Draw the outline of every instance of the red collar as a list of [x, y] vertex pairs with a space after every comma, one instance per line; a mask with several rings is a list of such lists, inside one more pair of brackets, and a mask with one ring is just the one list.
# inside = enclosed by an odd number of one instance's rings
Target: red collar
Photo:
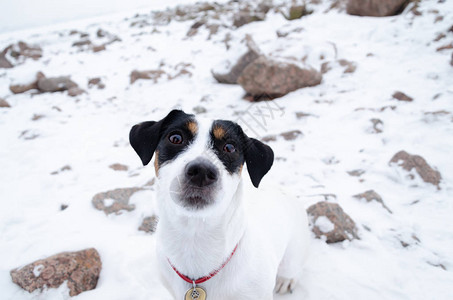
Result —
[[238, 244], [237, 244], [228, 258], [220, 267], [211, 273], [207, 276], [202, 277], [195, 280], [196, 279], [191, 279], [185, 275], [181, 274], [173, 265], [167, 257], [167, 259], [170, 265], [177, 274], [184, 280], [189, 283], [193, 284], [200, 284], [207, 281], [208, 280], [216, 275], [220, 270], [224, 268], [226, 264], [230, 261], [236, 251], [238, 247]]

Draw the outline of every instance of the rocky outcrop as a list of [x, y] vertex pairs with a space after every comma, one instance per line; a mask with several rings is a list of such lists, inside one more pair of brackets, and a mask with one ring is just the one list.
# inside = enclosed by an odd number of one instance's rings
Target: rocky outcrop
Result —
[[259, 12], [247, 11], [241, 10], [233, 16], [233, 25], [237, 28], [238, 28], [247, 24], [258, 21], [262, 21], [265, 19], [266, 15], [265, 13]]
[[347, 7], [346, 6], [347, 13], [351, 15], [366, 16], [382, 17], [396, 15], [402, 12], [407, 5], [411, 0], [348, 0]]
[[435, 170], [428, 164], [424, 158], [418, 155], [412, 155], [405, 151], [400, 151], [395, 154], [392, 158], [389, 163], [392, 164], [396, 164], [401, 167], [406, 171], [410, 171], [414, 169], [422, 179], [425, 182], [433, 184], [439, 188], [439, 185], [442, 177], [439, 171]]
[[341, 242], [345, 240], [359, 239], [355, 223], [343, 210], [338, 204], [324, 201], [321, 201], [311, 206], [307, 209], [307, 213], [311, 216], [312, 226], [312, 230], [318, 238], [324, 237], [327, 243], [332, 243]]
[[258, 97], [260, 96], [279, 97], [283, 96], [292, 91], [305, 87], [314, 86], [320, 84], [322, 77], [320, 72], [310, 67], [304, 65], [296, 61], [278, 59], [261, 56], [246, 67], [239, 77], [238, 82], [248, 94]]
[[135, 209], [135, 204], [129, 204], [130, 197], [135, 193], [143, 189], [134, 187], [135, 188], [120, 188], [96, 194], [92, 199], [92, 204], [96, 209], [104, 211], [107, 215], [112, 213], [119, 214], [123, 211], [131, 211]]
[[20, 268], [15, 269], [10, 272], [13, 282], [30, 293], [38, 289], [42, 290], [45, 288], [57, 288], [66, 281], [70, 296], [75, 296], [85, 291], [95, 289], [97, 284], [102, 266], [101, 260], [99, 254], [96, 249], [91, 248], [85, 250], [74, 252], [63, 252], [47, 258], [39, 260]]
[[368, 202], [375, 201], [379, 203], [390, 213], [392, 213], [392, 212], [384, 203], [381, 196], [373, 190], [369, 190], [364, 192], [353, 196], [354, 198], [359, 199], [364, 199]]

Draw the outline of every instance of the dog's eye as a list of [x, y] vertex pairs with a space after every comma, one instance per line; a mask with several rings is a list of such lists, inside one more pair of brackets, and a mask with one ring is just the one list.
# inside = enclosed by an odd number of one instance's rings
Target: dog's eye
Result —
[[225, 144], [224, 149], [225, 152], [232, 153], [236, 151], [235, 147], [233, 146], [235, 145], [229, 144]]
[[182, 136], [179, 134], [171, 134], [169, 137], [169, 141], [174, 144], [182, 144], [183, 140]]

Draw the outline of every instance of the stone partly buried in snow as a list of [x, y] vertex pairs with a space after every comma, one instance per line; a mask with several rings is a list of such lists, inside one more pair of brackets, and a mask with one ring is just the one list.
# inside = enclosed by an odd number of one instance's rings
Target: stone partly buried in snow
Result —
[[314, 86], [320, 84], [322, 77], [321, 73], [314, 69], [296, 61], [277, 59], [262, 56], [249, 64], [242, 72], [237, 81], [249, 95], [258, 97], [262, 96], [277, 97], [283, 96], [292, 91], [305, 87]]
[[10, 90], [15, 94], [23, 93], [29, 90], [38, 90], [38, 92], [44, 93], [51, 92], [49, 93], [64, 91], [68, 90], [68, 95], [73, 97], [79, 95], [85, 91], [79, 88], [77, 84], [71, 80], [69, 76], [64, 76], [47, 78], [42, 72], [38, 72], [34, 81], [26, 84], [12, 85], [10, 86]]
[[381, 196], [376, 192], [373, 190], [369, 190], [364, 192], [353, 196], [355, 198], [360, 199], [364, 199], [368, 202], [374, 201], [379, 202], [389, 213], [393, 213], [392, 212], [384, 203]]
[[[315, 234], [317, 238], [325, 237], [327, 243], [332, 243], [341, 242], [345, 240], [359, 239], [354, 221], [348, 216], [338, 204], [324, 201], [321, 201], [309, 207], [307, 211], [312, 220], [312, 230]], [[317, 221], [321, 217], [326, 217], [333, 225], [333, 229], [328, 232], [318, 224]]]
[[65, 252], [54, 255], [45, 259], [38, 260], [21, 268], [15, 269], [10, 272], [13, 282], [15, 283], [30, 293], [37, 289], [52, 288], [57, 288], [66, 281], [69, 289], [70, 296], [75, 296], [85, 291], [95, 289], [98, 281], [100, 272], [102, 267], [102, 263], [99, 254], [96, 249], [91, 248], [75, 252]]
[[131, 211], [135, 209], [135, 204], [129, 204], [130, 197], [135, 193], [143, 189], [135, 187], [133, 187], [135, 188], [120, 188], [96, 194], [92, 199], [92, 204], [96, 209], [104, 211], [107, 215], [112, 213], [119, 214], [124, 210], [127, 211]]
[[224, 66], [221, 67], [225, 70], [218, 70], [215, 68], [211, 71], [215, 79], [220, 83], [232, 84], [236, 84], [239, 77], [245, 68], [252, 62], [261, 56], [262, 54], [258, 47], [251, 37], [251, 36], [247, 34], [243, 42], [239, 47], [243, 47], [243, 49], [237, 49], [236, 51], [244, 52], [235, 63], [228, 61], [228, 60], [223, 62]]
[[396, 15], [401, 13], [410, 1], [411, 0], [348, 0], [346, 9], [348, 14], [352, 15], [382, 17]]
[[12, 44], [6, 47], [0, 54], [0, 68], [11, 68], [15, 66], [7, 59], [8, 53], [10, 57], [15, 59], [19, 63], [27, 58], [31, 58], [38, 61], [42, 56], [42, 49], [38, 46], [31, 46], [26, 43], [20, 40], [17, 44]]
[[147, 233], [151, 233], [151, 234], [155, 232], [158, 224], [158, 218], [156, 215], [152, 215], [154, 216], [145, 217], [142, 222], [142, 223], [138, 229], [138, 230], [143, 231]]
[[9, 103], [5, 100], [1, 98], [0, 99], [0, 108], [9, 108], [11, 107]]
[[394, 155], [388, 164], [397, 164], [407, 171], [410, 171], [415, 168], [415, 170], [420, 176], [424, 182], [430, 183], [437, 186], [439, 190], [439, 186], [441, 179], [441, 175], [439, 171], [435, 170], [428, 164], [424, 158], [418, 155], [412, 155], [405, 151], [400, 151]]

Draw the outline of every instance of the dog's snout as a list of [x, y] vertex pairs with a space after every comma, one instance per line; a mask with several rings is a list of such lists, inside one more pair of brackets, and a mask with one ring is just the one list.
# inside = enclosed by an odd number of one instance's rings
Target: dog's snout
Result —
[[197, 159], [187, 164], [185, 170], [185, 175], [188, 181], [192, 184], [198, 187], [203, 187], [208, 186], [216, 182], [218, 178], [218, 170], [214, 164], [209, 161], [205, 160], [201, 160]]

